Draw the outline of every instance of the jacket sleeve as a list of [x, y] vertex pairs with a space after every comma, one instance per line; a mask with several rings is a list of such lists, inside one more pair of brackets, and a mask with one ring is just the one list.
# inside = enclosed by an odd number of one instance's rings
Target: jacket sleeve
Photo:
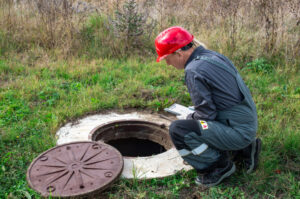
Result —
[[206, 79], [204, 75], [198, 72], [190, 70], [186, 70], [188, 71], [185, 71], [185, 79], [188, 90], [195, 109], [195, 112], [187, 116], [187, 119], [191, 119], [200, 120], [200, 119], [207, 120], [214, 120], [217, 114], [216, 109], [216, 107], [212, 99], [212, 95], [211, 90], [209, 83], [209, 80]]

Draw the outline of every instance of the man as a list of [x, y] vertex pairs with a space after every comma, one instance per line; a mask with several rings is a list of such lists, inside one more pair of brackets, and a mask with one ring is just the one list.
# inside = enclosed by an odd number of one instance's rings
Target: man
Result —
[[158, 55], [157, 62], [164, 59], [168, 65], [172, 65], [177, 69], [184, 69], [185, 75], [185, 81], [195, 109], [194, 113], [184, 116], [185, 120], [176, 120], [170, 126], [169, 130], [171, 138], [179, 153], [185, 161], [195, 168], [199, 174], [195, 181], [198, 184], [209, 187], [217, 185], [225, 178], [234, 173], [236, 168], [228, 154], [229, 151], [237, 153], [242, 159], [246, 168], [248, 174], [256, 169], [261, 146], [261, 139], [256, 139], [257, 123], [257, 117], [256, 108], [249, 91], [239, 74], [237, 70], [228, 58], [216, 52], [205, 49], [203, 46], [195, 47], [195, 40], [193, 35], [181, 27], [175, 26], [167, 29], [160, 33], [155, 40], [156, 51]]

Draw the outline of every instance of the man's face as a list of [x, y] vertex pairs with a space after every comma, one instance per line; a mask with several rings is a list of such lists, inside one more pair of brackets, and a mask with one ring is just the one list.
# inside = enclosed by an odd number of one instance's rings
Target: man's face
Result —
[[183, 55], [179, 52], [175, 52], [175, 53], [170, 54], [165, 58], [167, 65], [171, 65], [177, 69], [184, 69], [185, 63], [183, 59]]

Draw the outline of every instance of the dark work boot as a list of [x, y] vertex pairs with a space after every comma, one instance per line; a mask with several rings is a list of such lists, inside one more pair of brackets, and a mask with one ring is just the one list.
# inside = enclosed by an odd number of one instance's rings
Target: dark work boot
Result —
[[242, 158], [246, 168], [246, 171], [248, 174], [254, 171], [258, 166], [259, 156], [261, 149], [262, 142], [261, 139], [257, 138], [256, 139], [255, 141], [254, 141], [247, 147], [242, 150]]
[[225, 166], [221, 166], [219, 165], [216, 167], [211, 171], [207, 173], [200, 174], [195, 180], [195, 183], [199, 185], [202, 185], [206, 187], [210, 187], [218, 185], [224, 178], [228, 177], [234, 173], [236, 169], [235, 165], [232, 161], [228, 159], [225, 163], [222, 164]]

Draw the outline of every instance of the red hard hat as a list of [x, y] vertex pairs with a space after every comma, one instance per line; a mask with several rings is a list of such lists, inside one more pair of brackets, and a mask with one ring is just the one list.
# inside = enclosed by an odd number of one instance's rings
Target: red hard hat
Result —
[[178, 26], [174, 26], [165, 30], [158, 35], [155, 40], [156, 51], [158, 55], [157, 62], [161, 61], [163, 59], [168, 55], [185, 46], [191, 42], [193, 41], [194, 36], [186, 30], [183, 28]]

